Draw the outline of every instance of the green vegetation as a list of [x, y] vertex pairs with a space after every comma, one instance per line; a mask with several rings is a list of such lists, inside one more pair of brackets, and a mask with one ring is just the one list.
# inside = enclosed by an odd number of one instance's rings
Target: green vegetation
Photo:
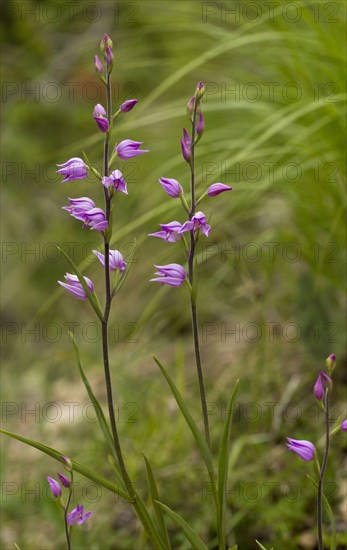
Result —
[[[116, 125], [114, 137], [142, 141], [152, 152], [127, 165], [128, 196], [119, 196], [114, 221], [119, 249], [129, 257], [136, 246], [133, 267], [117, 299], [111, 321], [110, 354], [119, 418], [119, 429], [129, 469], [141, 494], [149, 500], [144, 453], [154, 470], [162, 502], [185, 518], [204, 541], [213, 539], [217, 528], [211, 522], [209, 481], [192, 436], [152, 355], [164, 363], [197, 421], [200, 414], [186, 291], [151, 285], [152, 265], [180, 261], [179, 250], [147, 236], [162, 223], [181, 218], [178, 203], [167, 198], [157, 181], [160, 176], [176, 178], [187, 190], [189, 171], [182, 160], [179, 141], [186, 118], [186, 105], [200, 79], [207, 87], [203, 105], [206, 129], [197, 151], [198, 182], [200, 191], [216, 181], [231, 184], [234, 191], [206, 201], [205, 213], [211, 216], [212, 231], [199, 256], [199, 307], [203, 357], [215, 457], [226, 417], [227, 403], [236, 380], [240, 380], [231, 432], [231, 451], [227, 489], [229, 546], [237, 543], [240, 550], [256, 549], [256, 539], [269, 550], [315, 549], [315, 491], [308, 477], [314, 466], [285, 451], [285, 436], [322, 443], [322, 416], [312, 394], [314, 380], [330, 352], [337, 355], [334, 394], [334, 418], [346, 417], [346, 329], [344, 306], [346, 244], [344, 231], [346, 166], [345, 159], [346, 70], [344, 44], [346, 11], [344, 2], [275, 2], [272, 11], [261, 2], [159, 1], [72, 3], [69, 9], [63, 0], [48, 3], [29, 1], [5, 3], [3, 23], [3, 142], [7, 150], [2, 162], [4, 219], [3, 230], [3, 428], [43, 442], [111, 479], [114, 473], [85, 388], [81, 380], [69, 331], [74, 333], [93, 392], [105, 405], [100, 337], [91, 307], [64, 294], [56, 282], [70, 267], [53, 243], [68, 251], [83, 273], [91, 277], [101, 295], [101, 270], [90, 250], [101, 244], [98, 237], [62, 211], [67, 196], [90, 196], [102, 207], [100, 190], [94, 179], [61, 184], [54, 165], [85, 152], [92, 161], [100, 162], [103, 141], [91, 116], [95, 103], [103, 103], [102, 90], [94, 71], [93, 56], [105, 31], [113, 38], [115, 55], [114, 105], [136, 96], [140, 103]], [[55, 474], [58, 463], [38, 451], [3, 437], [2, 453], [3, 507], [2, 548], [63, 549], [64, 535], [60, 510], [50, 501], [45, 476]], [[74, 535], [74, 548], [138, 550], [150, 548], [128, 504], [76, 474], [76, 501], [95, 513]], [[334, 438], [327, 473], [327, 495], [336, 518], [338, 549], [344, 548], [346, 513], [346, 438], [343, 433]], [[188, 550], [182, 532], [168, 515], [169, 533], [177, 550]], [[225, 13], [225, 7], [236, 9], [235, 15]], [[88, 3], [98, 7], [99, 13], [87, 8]]]

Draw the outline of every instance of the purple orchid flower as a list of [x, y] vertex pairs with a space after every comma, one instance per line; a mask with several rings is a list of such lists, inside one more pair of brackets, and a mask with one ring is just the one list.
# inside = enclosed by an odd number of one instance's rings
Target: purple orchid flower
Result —
[[201, 136], [203, 133], [205, 126], [204, 118], [202, 113], [200, 110], [199, 117], [197, 125], [196, 130], [198, 136]]
[[66, 206], [61, 208], [70, 213], [70, 215], [79, 220], [85, 222], [86, 218], [86, 212], [91, 209], [95, 208], [95, 204], [93, 200], [88, 197], [80, 197], [75, 199], [68, 197], [69, 203], [70, 201], [70, 206]]
[[138, 150], [143, 143], [144, 142], [139, 142], [133, 141], [128, 139], [121, 142], [116, 146], [115, 150], [118, 156], [122, 160], [127, 160], [136, 156], [149, 152], [149, 150]]
[[84, 179], [88, 174], [88, 167], [83, 161], [83, 160], [77, 157], [75, 157], [70, 159], [66, 162], [61, 164], [56, 165], [61, 168], [55, 172], [61, 174], [65, 177], [62, 183], [79, 179]]
[[207, 195], [210, 197], [216, 196], [223, 192], [232, 190], [232, 187], [229, 186], [221, 183], [215, 183], [210, 186], [207, 191]]
[[[87, 295], [84, 289], [77, 276], [72, 274], [66, 273], [65, 277], [66, 283], [59, 281], [57, 282], [71, 294], [77, 298], [81, 300], [87, 299]], [[94, 286], [92, 282], [88, 277], [84, 277], [86, 283], [91, 293], [95, 292], [94, 291]]]
[[100, 131], [104, 133], [108, 132], [109, 128], [109, 120], [107, 119], [107, 115], [106, 111], [102, 105], [101, 104], [97, 104], [94, 109], [93, 112], [93, 117], [96, 122], [98, 127]]
[[71, 480], [66, 476], [63, 474], [59, 473], [57, 474], [62, 484], [65, 488], [69, 488], [71, 484]]
[[103, 72], [103, 67], [99, 57], [97, 56], [99, 55], [95, 55], [94, 59], [94, 63], [95, 69], [97, 72], [97, 73], [102, 74]]
[[102, 182], [104, 186], [104, 187], [108, 188], [112, 185], [116, 191], [122, 192], [126, 194], [128, 194], [127, 189], [127, 185], [125, 181], [124, 180], [122, 172], [118, 170], [114, 170], [111, 174], [111, 175], [107, 177], [105, 176], [102, 178]]
[[175, 287], [181, 286], [186, 278], [186, 274], [184, 269], [181, 265], [174, 263], [162, 266], [156, 265], [153, 266], [158, 270], [155, 274], [157, 277], [150, 280], [152, 282], [157, 282]]
[[181, 233], [194, 230], [194, 232], [200, 231], [204, 236], [208, 237], [211, 227], [210, 225], [206, 223], [206, 217], [203, 212], [197, 212], [191, 219], [183, 224], [180, 230], [180, 234]]
[[[117, 250], [110, 250], [109, 253], [109, 269], [112, 271], [119, 269], [121, 275], [124, 271], [125, 271], [127, 263], [125, 262], [122, 254]], [[101, 253], [96, 250], [91, 251], [96, 255], [100, 262], [103, 267], [105, 267], [105, 258], [104, 254]]]
[[108, 228], [108, 222], [106, 219], [106, 214], [102, 209], [98, 208], [93, 208], [85, 213], [86, 218], [84, 222], [84, 226], [90, 226], [91, 230], [104, 231]]
[[158, 237], [163, 239], [169, 242], [175, 242], [179, 240], [182, 236], [179, 232], [182, 227], [181, 223], [177, 221], [174, 221], [167, 224], [160, 224], [162, 231], [157, 232], [149, 234], [148, 236]]
[[342, 431], [347, 432], [347, 419], [346, 419], [341, 423], [340, 427]]
[[83, 514], [84, 510], [83, 505], [76, 505], [78, 506], [67, 515], [67, 521], [69, 525], [71, 525], [78, 524], [78, 525], [82, 524], [90, 517], [93, 512], [92, 511], [84, 513]]
[[128, 112], [132, 110], [138, 102], [138, 100], [136, 99], [129, 99], [122, 103], [122, 104], [119, 109], [123, 112]]
[[113, 66], [114, 58], [113, 52], [111, 46], [107, 45], [106, 47], [105, 56], [105, 61], [108, 66], [111, 67]]
[[159, 178], [159, 181], [163, 188], [167, 194], [174, 198], [178, 198], [179, 196], [184, 194], [183, 189], [179, 182], [177, 180], [168, 178]]
[[291, 450], [300, 456], [301, 459], [305, 461], [309, 461], [313, 459], [315, 455], [316, 451], [315, 446], [311, 442], [304, 440], [298, 440], [287, 438], [287, 442], [286, 444], [289, 450]]
[[61, 496], [62, 492], [60, 484], [53, 478], [52, 478], [48, 476], [47, 479], [48, 482], [52, 493], [55, 498], [57, 498]]
[[325, 392], [325, 388], [331, 385], [332, 381], [330, 377], [323, 371], [318, 375], [318, 377], [314, 386], [314, 394], [317, 400], [322, 400], [324, 397]]
[[180, 140], [182, 152], [183, 157], [186, 162], [190, 163], [191, 157], [191, 138], [187, 130], [184, 127], [183, 132], [183, 139]]

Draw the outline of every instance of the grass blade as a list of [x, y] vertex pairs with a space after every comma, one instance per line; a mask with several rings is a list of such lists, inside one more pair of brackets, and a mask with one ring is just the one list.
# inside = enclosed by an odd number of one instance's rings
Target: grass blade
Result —
[[169, 385], [179, 407], [195, 439], [201, 452], [203, 458], [207, 467], [209, 474], [214, 474], [213, 461], [212, 456], [207, 445], [205, 440], [192, 416], [187, 406], [173, 380], [162, 364], [160, 363], [158, 359], [154, 357], [155, 361], [161, 370]]
[[72, 341], [75, 350], [77, 361], [78, 366], [81, 377], [86, 389], [89, 397], [94, 407], [98, 420], [99, 424], [104, 436], [106, 442], [114, 459], [112, 462], [112, 465], [116, 473], [118, 482], [124, 487], [119, 468], [118, 463], [117, 455], [115, 450], [114, 443], [109, 427], [102, 409], [100, 404], [97, 399], [92, 389], [86, 376], [81, 362], [79, 348], [73, 334], [69, 330], [69, 335]]
[[162, 508], [158, 504], [159, 499], [159, 495], [153, 472], [152, 468], [146, 456], [143, 454], [145, 462], [146, 468], [147, 478], [150, 494], [154, 509], [158, 522], [161, 534], [165, 543], [165, 548], [171, 549], [171, 548], [164, 516]]
[[[69, 457], [73, 466], [73, 469], [85, 477], [104, 487], [110, 491], [129, 501], [128, 495], [117, 485], [98, 473], [74, 460]], [[0, 429], [0, 432], [27, 445], [35, 448], [57, 460], [62, 463], [61, 457], [63, 453], [56, 450], [39, 442], [5, 430]]]
[[226, 522], [226, 507], [225, 496], [229, 465], [230, 437], [232, 417], [232, 411], [235, 398], [238, 390], [239, 380], [237, 380], [233, 391], [230, 397], [228, 405], [226, 418], [224, 426], [218, 460], [218, 490], [219, 510], [220, 518], [219, 516], [221, 539], [222, 544], [224, 548], [226, 544], [226, 530], [225, 526]]
[[179, 515], [173, 511], [165, 505], [159, 502], [156, 502], [174, 522], [180, 527], [181, 527], [184, 534], [194, 550], [208, 550], [208, 548], [193, 528]]

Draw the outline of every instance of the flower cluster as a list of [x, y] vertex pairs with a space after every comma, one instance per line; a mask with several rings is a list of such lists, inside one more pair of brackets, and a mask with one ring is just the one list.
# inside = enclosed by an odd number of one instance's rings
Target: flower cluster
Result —
[[[326, 405], [322, 402], [325, 400], [327, 393], [331, 391], [333, 385], [331, 376], [336, 364], [336, 358], [335, 354], [330, 354], [326, 361], [326, 365], [328, 373], [324, 370], [320, 372], [314, 385], [313, 390], [314, 396], [320, 404], [320, 405], [325, 411]], [[316, 448], [312, 442], [305, 440], [298, 440], [287, 438], [287, 442], [286, 444], [288, 449], [294, 452], [304, 461], [310, 461], [316, 457]], [[347, 431], [347, 419], [346, 419], [332, 430], [330, 435], [334, 435], [338, 430]]]
[[[90, 171], [98, 178], [104, 190], [106, 206], [104, 210], [98, 207], [92, 199], [86, 196], [74, 198], [68, 197], [69, 205], [62, 208], [74, 218], [83, 222], [82, 228], [88, 227], [101, 233], [108, 248], [108, 262], [105, 261], [105, 255], [96, 250], [92, 251], [97, 257], [104, 269], [107, 263], [109, 271], [118, 271], [118, 275], [122, 275], [126, 269], [126, 264], [121, 253], [117, 250], [110, 250], [108, 244], [110, 239], [111, 223], [111, 210], [110, 203], [116, 191], [128, 195], [127, 184], [120, 169], [109, 171], [117, 158], [125, 161], [148, 152], [148, 150], [140, 149], [142, 142], [126, 139], [115, 145], [111, 158], [107, 160], [108, 168], [102, 177], [92, 165], [84, 153], [84, 160], [78, 157], [74, 157], [63, 163], [58, 165], [57, 173], [63, 176], [62, 183], [86, 178]], [[113, 115], [109, 100], [106, 108], [99, 103], [94, 107], [93, 116], [99, 130], [103, 133], [107, 149], [114, 121], [120, 115], [131, 111], [139, 101], [135, 99], [128, 99], [121, 104]], [[109, 36], [105, 33], [100, 45], [103, 56], [103, 63], [97, 54], [94, 59], [94, 64], [97, 76], [109, 90], [110, 88], [110, 75], [114, 65], [113, 44]], [[89, 298], [86, 288], [94, 295], [94, 285], [90, 279], [83, 277], [87, 287], [83, 285], [79, 276], [66, 273], [65, 278], [66, 282], [58, 281], [61, 286], [78, 299], [83, 300]]]
[[[94, 513], [91, 511], [84, 513], [84, 509], [82, 505], [77, 505], [77, 507], [70, 512], [68, 512], [69, 503], [71, 498], [73, 487], [72, 466], [70, 460], [65, 457], [61, 457], [62, 460], [71, 477], [70, 479], [65, 475], [61, 473], [57, 473], [60, 483], [55, 479], [49, 476], [47, 478], [48, 483], [53, 497], [56, 499], [63, 510], [65, 515], [67, 524], [71, 526], [75, 524], [82, 524]], [[62, 487], [68, 489], [69, 496], [66, 505], [62, 499]]]
[[[231, 187], [222, 183], [215, 183], [209, 186], [207, 190], [195, 201], [195, 196], [194, 181], [191, 185], [191, 206], [189, 207], [184, 195], [184, 190], [182, 185], [175, 179], [171, 178], [161, 177], [159, 183], [167, 194], [173, 198], [180, 198], [183, 206], [188, 216], [188, 220], [182, 223], [176, 220], [166, 223], [160, 225], [160, 231], [148, 234], [150, 236], [160, 238], [168, 242], [175, 242], [182, 239], [186, 254], [187, 259], [190, 252], [184, 233], [189, 233], [194, 246], [194, 248], [201, 234], [208, 238], [211, 228], [203, 211], [196, 211], [197, 205], [206, 197], [212, 197], [233, 189]], [[192, 125], [192, 134], [190, 134], [186, 128], [183, 128], [183, 137], [180, 141], [183, 159], [189, 164], [191, 172], [194, 173], [193, 159], [194, 157], [193, 152], [195, 146], [202, 137], [205, 127], [205, 123], [201, 108], [201, 102], [205, 89], [203, 82], [199, 82], [196, 88], [195, 94], [188, 103], [187, 108], [188, 117]], [[150, 280], [172, 286], [181, 286], [188, 278], [183, 267], [178, 264], [169, 264], [165, 266], [155, 266], [158, 270], [155, 278]]]

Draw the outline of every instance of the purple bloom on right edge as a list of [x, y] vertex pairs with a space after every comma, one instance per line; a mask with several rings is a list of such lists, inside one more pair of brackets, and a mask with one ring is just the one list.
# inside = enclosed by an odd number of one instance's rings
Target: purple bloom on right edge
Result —
[[206, 217], [204, 213], [200, 211], [195, 214], [191, 219], [183, 224], [180, 233], [193, 230], [197, 232], [199, 229], [201, 233], [207, 237], [209, 234], [211, 227], [210, 225], [206, 223]]
[[[66, 283], [59, 281], [57, 282], [71, 294], [80, 300], [84, 300], [88, 297], [84, 289], [77, 276], [67, 273], [64, 277], [66, 281]], [[94, 286], [92, 282], [88, 277], [84, 277], [86, 283], [91, 293], [95, 292], [94, 291]]]
[[138, 150], [143, 143], [144, 142], [136, 142], [128, 139], [121, 142], [116, 146], [115, 150], [118, 156], [122, 160], [127, 160], [136, 156], [149, 152], [149, 150]]
[[341, 423], [340, 427], [342, 431], [347, 432], [347, 419], [345, 420]]
[[152, 282], [158, 282], [163, 284], [167, 284], [174, 287], [177, 287], [182, 285], [186, 278], [186, 274], [184, 269], [181, 265], [174, 263], [162, 266], [156, 265], [153, 266], [158, 270], [155, 274], [157, 277], [150, 280]]
[[63, 175], [65, 177], [62, 183], [79, 179], [84, 179], [88, 174], [88, 169], [87, 165], [83, 161], [83, 160], [78, 157], [73, 157], [66, 162], [61, 164], [56, 164], [59, 168], [56, 173]]
[[79, 505], [67, 515], [67, 520], [69, 525], [79, 524], [77, 525], [79, 525], [84, 523], [90, 516], [93, 512], [92, 511], [84, 513], [83, 505]]
[[305, 461], [309, 461], [313, 459], [315, 455], [316, 451], [315, 446], [310, 442], [306, 440], [298, 440], [287, 438], [287, 444], [288, 449], [294, 452], [299, 455], [301, 459]]
[[229, 186], [221, 183], [215, 183], [210, 186], [207, 191], [207, 195], [210, 197], [216, 196], [223, 192], [232, 190], [232, 187]]

